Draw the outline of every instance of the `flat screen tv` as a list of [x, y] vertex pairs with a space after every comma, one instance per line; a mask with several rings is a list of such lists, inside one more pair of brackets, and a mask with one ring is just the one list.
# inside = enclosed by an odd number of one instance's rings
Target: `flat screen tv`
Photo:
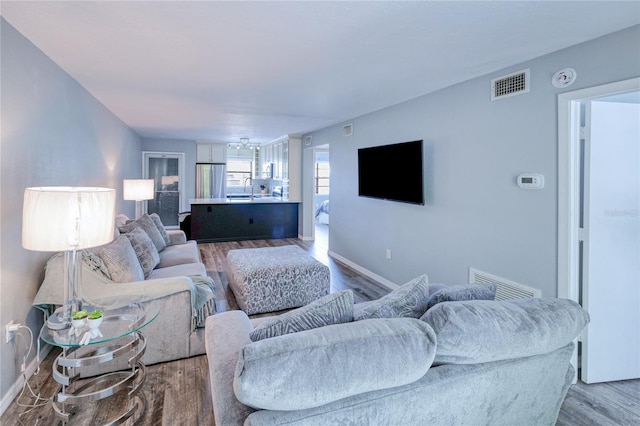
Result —
[[423, 152], [423, 140], [414, 141], [387, 145], [363, 148], [358, 149], [358, 182], [359, 196], [424, 205]]

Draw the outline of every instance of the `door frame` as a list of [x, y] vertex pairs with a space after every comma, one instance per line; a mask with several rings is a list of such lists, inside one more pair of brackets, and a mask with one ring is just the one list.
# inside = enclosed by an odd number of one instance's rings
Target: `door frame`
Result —
[[[189, 209], [188, 204], [186, 209], [184, 204], [185, 198], [185, 181], [186, 177], [185, 162], [185, 154], [181, 152], [153, 151], [142, 151], [142, 172], [143, 178], [148, 179], [149, 177], [148, 158], [161, 158], [170, 156], [172, 158], [178, 158], [179, 176], [179, 209], [178, 213]], [[143, 202], [142, 214], [147, 213], [147, 202]], [[170, 226], [167, 228], [176, 228], [179, 226]]]
[[[558, 213], [557, 222], [558, 226], [557, 269], [557, 297], [569, 299], [580, 303], [580, 253], [579, 249], [580, 233], [579, 229], [580, 221], [580, 151], [581, 103], [602, 97], [640, 90], [640, 77], [631, 79], [592, 87], [564, 93], [558, 95]], [[573, 382], [577, 382], [578, 362], [578, 351], [576, 346], [571, 362], [575, 369]]]
[[580, 201], [580, 103], [611, 95], [640, 90], [640, 77], [565, 93], [558, 94], [558, 211], [557, 296], [579, 302], [579, 235]]

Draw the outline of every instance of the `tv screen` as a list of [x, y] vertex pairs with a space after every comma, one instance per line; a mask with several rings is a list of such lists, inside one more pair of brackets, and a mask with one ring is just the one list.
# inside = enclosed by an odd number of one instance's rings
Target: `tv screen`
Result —
[[423, 164], [423, 140], [414, 141], [387, 145], [363, 148], [358, 149], [358, 178], [359, 196], [376, 198], [409, 203], [424, 205]]

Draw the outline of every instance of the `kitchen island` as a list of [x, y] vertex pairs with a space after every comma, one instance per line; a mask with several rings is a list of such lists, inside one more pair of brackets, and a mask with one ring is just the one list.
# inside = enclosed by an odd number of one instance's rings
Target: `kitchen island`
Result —
[[191, 207], [191, 238], [201, 243], [210, 242], [233, 241], [259, 239], [295, 238], [298, 234], [298, 212], [299, 202], [284, 200], [280, 197], [248, 197], [196, 199], [189, 200]]

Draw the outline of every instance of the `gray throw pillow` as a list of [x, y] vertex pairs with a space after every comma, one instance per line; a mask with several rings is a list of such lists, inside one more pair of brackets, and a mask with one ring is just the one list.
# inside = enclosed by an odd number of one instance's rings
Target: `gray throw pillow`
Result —
[[145, 214], [139, 218], [135, 220], [128, 221], [125, 225], [119, 228], [120, 232], [125, 233], [131, 232], [131, 230], [137, 227], [141, 228], [145, 232], [146, 232], [152, 241], [155, 246], [157, 251], [163, 250], [167, 245], [163, 237], [153, 221], [148, 214]]
[[321, 327], [333, 324], [338, 324], [353, 321], [353, 310], [354, 300], [352, 290], [346, 290], [327, 295], [305, 306], [271, 318], [258, 326], [251, 332], [249, 336], [252, 341], [256, 341], [282, 335]]
[[454, 286], [447, 286], [435, 292], [429, 297], [427, 310], [431, 308], [437, 304], [442, 302], [453, 301], [476, 300], [494, 300], [496, 291], [496, 286], [494, 283], [486, 284], [475, 284], [456, 285]]
[[157, 213], [153, 213], [148, 216], [150, 217], [163, 238], [165, 242], [166, 247], [167, 246], [171, 245], [171, 241], [169, 236], [158, 214]]
[[371, 318], [393, 318], [404, 317], [419, 318], [427, 309], [427, 302], [429, 298], [429, 290], [428, 279], [426, 275], [422, 275], [401, 286], [401, 287], [375, 301], [369, 302], [360, 307], [357, 304], [354, 309], [354, 320], [359, 320]]
[[144, 274], [145, 279], [149, 274], [159, 263], [160, 257], [158, 251], [147, 233], [138, 227], [136, 227], [123, 235], [128, 238], [135, 252]]
[[144, 280], [145, 276], [136, 254], [128, 238], [124, 236], [119, 236], [116, 240], [104, 247], [99, 256], [102, 260], [107, 268], [112, 281], [117, 282], [131, 282]]

